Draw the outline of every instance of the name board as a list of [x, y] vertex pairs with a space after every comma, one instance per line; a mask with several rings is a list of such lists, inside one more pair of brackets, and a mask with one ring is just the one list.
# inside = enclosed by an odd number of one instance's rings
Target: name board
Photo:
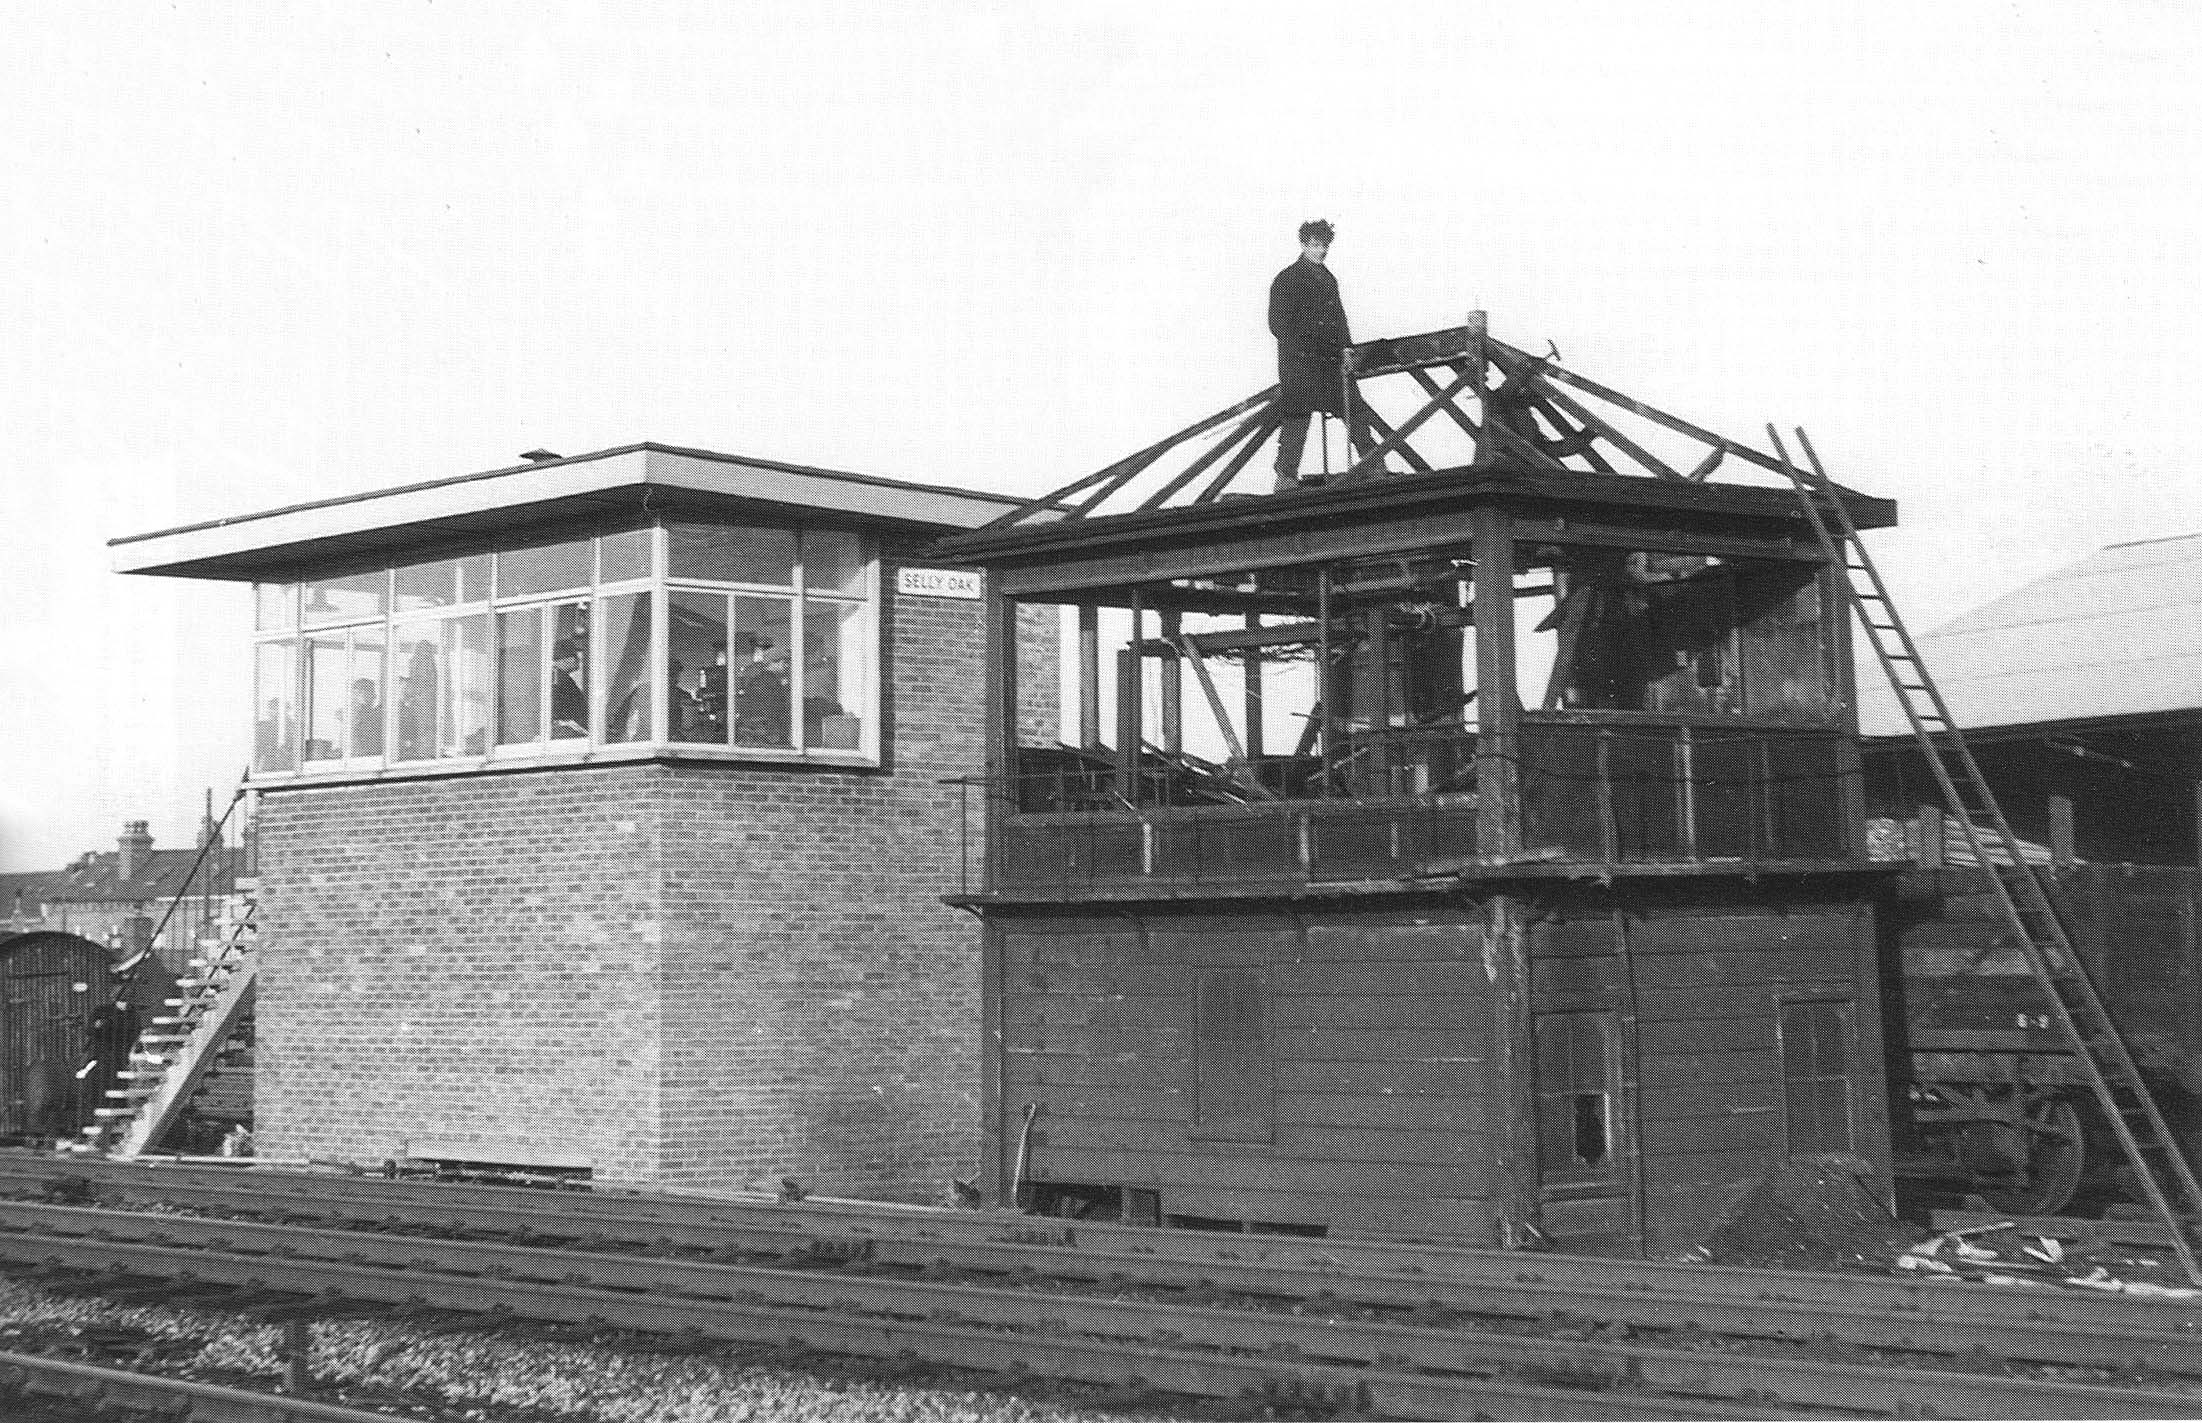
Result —
[[983, 594], [983, 574], [976, 570], [957, 570], [904, 567], [898, 570], [897, 592], [904, 595], [971, 600], [979, 600]]

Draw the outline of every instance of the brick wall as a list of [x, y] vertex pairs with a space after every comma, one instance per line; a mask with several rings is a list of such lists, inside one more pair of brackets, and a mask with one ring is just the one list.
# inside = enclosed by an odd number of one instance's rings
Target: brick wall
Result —
[[[259, 1147], [264, 1154], [380, 1161], [410, 1137], [468, 1138], [513, 1154], [522, 1144], [593, 1159], [599, 1179], [726, 1187], [794, 1175], [814, 1192], [915, 1199], [940, 1197], [950, 1174], [974, 1175], [979, 1153], [978, 926], [938, 901], [961, 884], [964, 793], [948, 779], [979, 773], [985, 756], [984, 603], [896, 596], [891, 565], [883, 614], [882, 770], [865, 772], [749, 764], [650, 763], [269, 792], [259, 818], [264, 964], [259, 1011]], [[1053, 659], [1053, 624], [1020, 628], [1027, 657]], [[1052, 726], [1053, 672], [1023, 712]]]

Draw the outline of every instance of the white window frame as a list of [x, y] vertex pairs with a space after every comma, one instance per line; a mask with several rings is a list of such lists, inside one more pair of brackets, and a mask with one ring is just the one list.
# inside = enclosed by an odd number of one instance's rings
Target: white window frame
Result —
[[[532, 539], [428, 562], [487, 557], [490, 588], [447, 605], [399, 610], [395, 565], [383, 567], [383, 611], [378, 618], [358, 618], [307, 628], [303, 618], [304, 589], [328, 575], [255, 586], [253, 640], [255, 664], [253, 780], [263, 783], [405, 778], [527, 765], [556, 766], [596, 761], [686, 760], [799, 764], [867, 769], [880, 765], [885, 673], [881, 632], [882, 560], [877, 538], [861, 531], [796, 523], [758, 526], [790, 529], [798, 536], [790, 583], [777, 585], [671, 576], [669, 524], [706, 521], [676, 518], [650, 524], [648, 573], [605, 583], [603, 540], [634, 530], [591, 532], [564, 539]], [[671, 597], [681, 591], [719, 597], [731, 618], [733, 597], [769, 598], [788, 606], [789, 746], [783, 747], [672, 741], [666, 672], [671, 658]], [[398, 760], [397, 655], [403, 641], [469, 618], [482, 618], [487, 644], [487, 707], [482, 749], [475, 753]], [[309, 639], [344, 636], [348, 698], [356, 635], [372, 628], [381, 638], [382, 753], [353, 756], [353, 730], [346, 719], [344, 756], [308, 761], [311, 668], [305, 651]], [[859, 650], [865, 685], [852, 706], [843, 686], [837, 699], [861, 724], [856, 748], [810, 746], [804, 704], [808, 692], [807, 619], [814, 605], [859, 610], [844, 628]], [[609, 741], [610, 625], [604, 609], [611, 599], [636, 594], [649, 597], [650, 629], [642, 682], [648, 689], [649, 737], [637, 741]], [[532, 741], [498, 744], [503, 686], [498, 664], [500, 615], [541, 609], [536, 687], [541, 733]], [[552, 608], [578, 603], [588, 621], [589, 735], [552, 738], [549, 705], [550, 652], [556, 641]], [[294, 743], [287, 768], [262, 768], [259, 763], [258, 648], [273, 644], [287, 645]], [[571, 588], [505, 596], [499, 554], [585, 540], [590, 545], [591, 580]], [[807, 586], [807, 535], [836, 533], [857, 539], [861, 565], [854, 592]], [[282, 588], [288, 625], [264, 628], [258, 625], [263, 588]], [[437, 746], [445, 735], [438, 706]], [[444, 676], [460, 675], [456, 661]]]

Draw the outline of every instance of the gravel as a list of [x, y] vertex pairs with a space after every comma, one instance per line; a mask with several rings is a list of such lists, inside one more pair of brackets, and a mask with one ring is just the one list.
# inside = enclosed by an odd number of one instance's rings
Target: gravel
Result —
[[[486, 1333], [436, 1333], [357, 1318], [313, 1322], [309, 1366], [325, 1400], [369, 1407], [371, 1400], [341, 1395], [396, 1390], [442, 1402], [459, 1416], [497, 1423], [506, 1419], [571, 1419], [578, 1423], [795, 1423], [800, 1420], [864, 1423], [1093, 1423], [1126, 1418], [1153, 1420], [1167, 1416], [1145, 1408], [1097, 1408], [950, 1386], [896, 1383], [730, 1360], [724, 1356], [617, 1349], [593, 1343], [552, 1343]], [[161, 1371], [228, 1383], [280, 1378], [282, 1329], [231, 1315], [169, 1306], [124, 1305], [0, 1280], [0, 1348], [18, 1348], [25, 1335], [121, 1328], [183, 1345], [198, 1344], [196, 1352], [162, 1351], [183, 1363]]]

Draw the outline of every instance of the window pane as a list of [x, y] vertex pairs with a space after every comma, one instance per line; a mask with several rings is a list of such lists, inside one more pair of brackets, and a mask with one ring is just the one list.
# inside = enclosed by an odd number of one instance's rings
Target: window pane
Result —
[[304, 720], [307, 730], [304, 758], [309, 762], [340, 758], [344, 753], [344, 731], [349, 702], [348, 660], [345, 636], [339, 635], [306, 639], [306, 709]]
[[297, 586], [290, 584], [255, 584], [255, 629], [261, 631], [285, 630], [295, 626]]
[[589, 731], [588, 669], [589, 635], [586, 604], [575, 603], [552, 606], [552, 658], [550, 682], [551, 736], [555, 739], [587, 738]]
[[865, 591], [864, 580], [865, 565], [861, 539], [856, 534], [830, 531], [808, 531], [803, 536], [803, 549], [805, 581], [808, 590], [859, 595]]
[[730, 673], [728, 651], [728, 600], [724, 595], [676, 591], [669, 595], [669, 649], [668, 676], [672, 684], [669, 734], [672, 740], [723, 745], [727, 742], [728, 680]]
[[491, 557], [485, 554], [457, 560], [458, 576], [458, 601], [465, 603], [477, 603], [487, 601], [491, 595]]
[[592, 549], [588, 539], [573, 542], [502, 552], [497, 555], [497, 597], [504, 598], [588, 586], [591, 581]]
[[786, 600], [738, 597], [733, 600], [735, 612], [734, 645], [742, 651], [734, 675], [734, 741], [738, 746], [791, 747], [790, 604]]
[[651, 597], [645, 592], [602, 599], [599, 605], [604, 634], [603, 653], [608, 669], [605, 740], [611, 744], [652, 740], [652, 685], [650, 669]]
[[388, 575], [380, 570], [342, 578], [310, 582], [304, 585], [303, 622], [309, 627], [375, 618], [384, 614]]
[[490, 720], [492, 656], [490, 646], [490, 619], [486, 613], [443, 622], [441, 639], [444, 695], [437, 708], [440, 756], [480, 756], [487, 750]]
[[394, 576], [394, 608], [399, 612], [446, 606], [458, 602], [458, 568], [455, 560], [396, 568]]
[[785, 586], [792, 585], [796, 538], [792, 531], [685, 524], [668, 525], [670, 576]]
[[541, 609], [531, 608], [497, 615], [498, 745], [540, 741], [542, 733], [541, 682]]
[[348, 708], [349, 756], [354, 757], [379, 757], [383, 754], [385, 733], [385, 709], [383, 697], [384, 645], [382, 629], [378, 626], [356, 630], [353, 634]]
[[862, 713], [869, 701], [869, 641], [864, 636], [865, 606], [807, 599], [805, 610], [805, 651], [803, 688], [804, 740], [806, 747], [839, 750], [858, 750], [862, 743]]
[[649, 576], [652, 571], [651, 543], [653, 530], [644, 529], [603, 536], [600, 541], [600, 581], [608, 583]]
[[396, 646], [396, 743], [394, 760], [425, 760], [437, 755], [439, 694], [449, 675], [449, 656], [443, 638], [449, 623], [433, 622], [399, 629]]
[[285, 640], [257, 645], [255, 664], [255, 738], [254, 769], [264, 771], [288, 771], [296, 768], [296, 714], [295, 641]]

